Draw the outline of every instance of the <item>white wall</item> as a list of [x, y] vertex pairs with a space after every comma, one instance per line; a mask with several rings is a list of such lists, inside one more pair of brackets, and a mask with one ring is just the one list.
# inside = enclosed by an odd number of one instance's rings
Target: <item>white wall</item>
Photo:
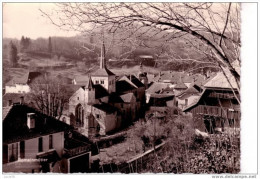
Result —
[[25, 85], [21, 84], [16, 84], [13, 86], [5, 86], [5, 89], [6, 93], [28, 93], [30, 92], [30, 88], [26, 83]]

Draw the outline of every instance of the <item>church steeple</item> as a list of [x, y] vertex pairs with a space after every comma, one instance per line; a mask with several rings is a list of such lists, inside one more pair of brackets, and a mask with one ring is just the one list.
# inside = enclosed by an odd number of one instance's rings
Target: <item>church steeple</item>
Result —
[[105, 50], [104, 37], [104, 32], [101, 33], [103, 33], [102, 35], [102, 39], [103, 43], [102, 41], [101, 51], [100, 64], [100, 69], [102, 69], [106, 68], [106, 63]]

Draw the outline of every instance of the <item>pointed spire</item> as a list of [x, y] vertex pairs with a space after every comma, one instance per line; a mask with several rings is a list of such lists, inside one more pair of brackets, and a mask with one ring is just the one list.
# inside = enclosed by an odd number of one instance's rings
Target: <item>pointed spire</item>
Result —
[[106, 62], [105, 55], [105, 51], [104, 36], [104, 30], [102, 30], [102, 43], [101, 50], [100, 65], [100, 69], [102, 69], [106, 68]]
[[89, 76], [89, 80], [87, 85], [84, 87], [87, 89], [92, 89], [93, 87], [93, 83], [91, 77], [92, 76]]

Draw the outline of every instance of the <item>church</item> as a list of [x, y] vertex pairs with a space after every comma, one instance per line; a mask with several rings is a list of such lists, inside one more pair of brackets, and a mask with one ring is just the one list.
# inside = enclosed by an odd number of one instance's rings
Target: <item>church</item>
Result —
[[[70, 124], [77, 128], [80, 133], [88, 137], [92, 137], [100, 135], [103, 136], [112, 131], [129, 126], [133, 122], [137, 120], [144, 115], [145, 93], [145, 88], [147, 84], [142, 83], [139, 78], [132, 74], [128, 75], [117, 76], [107, 68], [106, 63], [104, 42], [103, 43], [100, 60], [100, 68], [87, 77], [86, 78], [87, 83], [79, 88], [69, 99], [69, 104]], [[141, 73], [140, 72], [139, 76], [142, 77], [142, 81], [148, 81], [143, 79], [145, 74]]]

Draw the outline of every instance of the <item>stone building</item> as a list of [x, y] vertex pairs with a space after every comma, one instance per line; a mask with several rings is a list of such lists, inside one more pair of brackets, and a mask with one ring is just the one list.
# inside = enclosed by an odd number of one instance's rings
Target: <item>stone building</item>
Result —
[[116, 75], [107, 68], [104, 49], [104, 44], [101, 51], [100, 68], [85, 78], [86, 83], [82, 86], [70, 97], [69, 102], [70, 124], [76, 127], [80, 133], [86, 136], [106, 135], [109, 132], [114, 131], [122, 127], [125, 127], [140, 117], [140, 110], [145, 101], [145, 85], [134, 75], [124, 75], [116, 78]]

